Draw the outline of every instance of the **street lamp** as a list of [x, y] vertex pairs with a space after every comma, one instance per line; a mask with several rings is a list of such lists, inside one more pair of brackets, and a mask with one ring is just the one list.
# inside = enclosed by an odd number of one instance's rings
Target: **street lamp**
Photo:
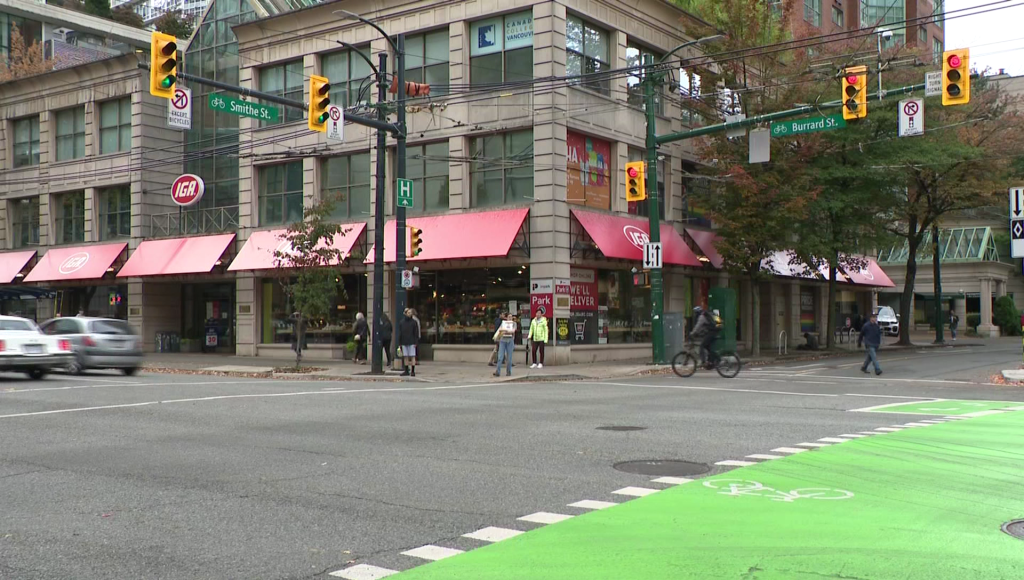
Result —
[[702, 38], [687, 42], [676, 47], [671, 50], [662, 57], [657, 64], [660, 64], [666, 61], [670, 56], [679, 51], [690, 46], [703, 44], [709, 42], [724, 38], [727, 36], [723, 34], [718, 34], [711, 36]]

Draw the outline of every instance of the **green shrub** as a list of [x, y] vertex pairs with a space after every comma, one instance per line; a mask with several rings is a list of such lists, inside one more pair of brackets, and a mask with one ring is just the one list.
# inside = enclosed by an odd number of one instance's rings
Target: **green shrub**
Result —
[[346, 349], [349, 354], [354, 353], [356, 349], [356, 343], [355, 341], [350, 339], [346, 344]]
[[1005, 336], [1017, 336], [1021, 334], [1021, 330], [1020, 311], [1017, 309], [1013, 300], [1010, 296], [1003, 296], [996, 299], [993, 314], [993, 321], [1000, 329], [1001, 333]]
[[981, 318], [980, 314], [968, 314], [966, 321], [967, 326], [972, 330], [976, 331], [978, 326], [980, 325]]

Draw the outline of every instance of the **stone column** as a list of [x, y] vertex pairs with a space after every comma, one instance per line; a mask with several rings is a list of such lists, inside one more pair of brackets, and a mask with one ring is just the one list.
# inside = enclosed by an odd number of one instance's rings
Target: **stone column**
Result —
[[994, 337], [999, 336], [999, 330], [992, 322], [992, 292], [993, 280], [984, 278], [980, 280], [980, 311], [981, 320], [978, 329], [978, 333], [984, 337]]

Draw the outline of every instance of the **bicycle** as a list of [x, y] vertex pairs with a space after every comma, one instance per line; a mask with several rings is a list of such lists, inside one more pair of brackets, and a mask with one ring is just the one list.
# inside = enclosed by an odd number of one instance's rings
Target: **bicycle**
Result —
[[[739, 372], [743, 364], [737, 353], [730, 351], [718, 353], [709, 348], [709, 361], [705, 366], [709, 371], [712, 367], [724, 378], [734, 378]], [[699, 346], [691, 342], [687, 344], [686, 348], [674, 356], [672, 360], [672, 369], [679, 377], [684, 378], [690, 377], [696, 372], [700, 358], [698, 350]]]

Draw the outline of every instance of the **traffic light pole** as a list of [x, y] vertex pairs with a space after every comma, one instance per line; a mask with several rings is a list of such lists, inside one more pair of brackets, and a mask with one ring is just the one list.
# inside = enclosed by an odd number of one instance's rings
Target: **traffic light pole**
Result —
[[[656, 85], [655, 74], [653, 68], [653, 55], [644, 55], [644, 88], [646, 123], [646, 189], [649, 214], [649, 238], [651, 243], [660, 243], [660, 215], [659, 194], [657, 184], [657, 146], [655, 99]], [[664, 293], [662, 268], [650, 268], [651, 298], [652, 359], [654, 364], [665, 364], [664, 328], [663, 324], [664, 304]]]
[[[405, 34], [399, 34], [396, 38], [396, 69], [397, 85], [396, 100], [397, 110], [396, 159], [396, 179], [405, 179], [407, 170], [406, 159], [405, 57]], [[400, 280], [402, 273], [406, 268], [406, 208], [398, 206], [396, 197], [396, 265], [397, 279]], [[407, 304], [407, 293], [405, 288], [398, 284], [396, 288], [396, 318], [402, 316]]]
[[[371, 362], [371, 374], [383, 374], [382, 348], [389, 348], [381, 341], [381, 333], [384, 296], [384, 217], [386, 172], [386, 143], [387, 133], [383, 130], [377, 129], [377, 145], [374, 222], [375, 224], [374, 239], [376, 250], [374, 254], [373, 295], [373, 346]], [[387, 110], [386, 106], [387, 92], [386, 72], [387, 62], [387, 52], [382, 52], [379, 56], [379, 63], [377, 79], [378, 88], [377, 109], [378, 120], [387, 121]]]
[[939, 228], [938, 224], [933, 224], [932, 229], [933, 256], [934, 278], [935, 304], [935, 332], [936, 332], [934, 344], [944, 344], [944, 327], [942, 290], [941, 281], [941, 255], [939, 252], [940, 241], [939, 240]]

